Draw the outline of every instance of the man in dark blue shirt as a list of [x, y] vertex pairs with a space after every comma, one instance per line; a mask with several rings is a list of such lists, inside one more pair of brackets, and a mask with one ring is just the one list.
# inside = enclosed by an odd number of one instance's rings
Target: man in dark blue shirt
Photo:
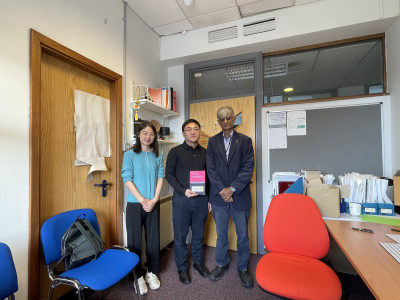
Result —
[[190, 171], [206, 171], [206, 150], [198, 144], [200, 136], [200, 125], [198, 121], [193, 119], [187, 119], [182, 126], [182, 133], [185, 140], [182, 144], [171, 149], [168, 155], [166, 163], [166, 179], [173, 188], [174, 192], [172, 200], [173, 206], [174, 249], [174, 257], [177, 267], [180, 281], [185, 284], [189, 284], [191, 281], [188, 270], [186, 241], [190, 226], [192, 231], [191, 248], [191, 253], [194, 267], [202, 277], [208, 277], [210, 272], [204, 264], [203, 255], [203, 245], [204, 229], [210, 206], [208, 202], [208, 197], [204, 187], [204, 195], [197, 193], [190, 189]]

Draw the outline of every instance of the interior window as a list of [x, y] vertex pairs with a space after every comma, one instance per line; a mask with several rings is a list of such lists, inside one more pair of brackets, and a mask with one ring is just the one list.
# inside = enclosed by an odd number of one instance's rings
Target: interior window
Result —
[[249, 64], [229, 65], [221, 66], [219, 67], [192, 71], [190, 75], [191, 84], [190, 87], [191, 91], [190, 100], [203, 100], [216, 99], [240, 97], [254, 94], [255, 87], [254, 72], [254, 63], [247, 63]]
[[344, 44], [276, 55], [263, 57], [263, 76], [264, 104], [300, 101], [315, 99], [375, 94], [384, 92], [384, 71], [382, 38], [377, 38]]

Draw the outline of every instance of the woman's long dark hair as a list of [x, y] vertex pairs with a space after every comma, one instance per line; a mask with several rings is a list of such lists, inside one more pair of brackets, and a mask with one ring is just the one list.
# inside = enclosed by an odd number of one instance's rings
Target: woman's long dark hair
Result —
[[141, 153], [142, 151], [141, 142], [140, 144], [140, 139], [139, 135], [141, 130], [145, 129], [146, 127], [150, 127], [153, 131], [155, 135], [154, 141], [153, 142], [150, 146], [150, 147], [153, 151], [153, 152], [157, 158], [159, 154], [159, 147], [158, 143], [156, 130], [153, 124], [148, 121], [143, 120], [142, 123], [137, 126], [136, 135], [136, 142], [133, 148], [134, 152], [137, 153]]

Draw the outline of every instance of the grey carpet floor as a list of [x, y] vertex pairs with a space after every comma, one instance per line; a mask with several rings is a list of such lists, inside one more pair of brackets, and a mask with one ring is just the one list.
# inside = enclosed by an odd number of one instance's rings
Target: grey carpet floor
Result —
[[[237, 255], [235, 251], [229, 251], [229, 255], [231, 259], [229, 271], [217, 282], [211, 282], [208, 278], [204, 278], [199, 275], [197, 271], [192, 268], [191, 260], [189, 255], [189, 271], [192, 281], [189, 285], [184, 285], [179, 281], [178, 274], [173, 257], [173, 246], [169, 248], [164, 249], [161, 254], [161, 264], [162, 270], [159, 276], [161, 287], [156, 290], [149, 290], [147, 295], [142, 296], [142, 299], [150, 300], [155, 299], [175, 300], [186, 299], [247, 299], [270, 299], [272, 300], [280, 298], [268, 295], [259, 288], [257, 284], [251, 289], [246, 289], [242, 286], [237, 273], [236, 265]], [[103, 300], [130, 299], [134, 299], [135, 295], [133, 294], [134, 290], [131, 282], [125, 279], [109, 290], [103, 293]], [[216, 248], [210, 247], [204, 247], [204, 257], [206, 265], [211, 271], [215, 265], [214, 253]], [[263, 255], [251, 255], [249, 263], [249, 270], [254, 277], [256, 266], [258, 261]], [[98, 300], [102, 299], [101, 293], [94, 293], [87, 298], [87, 300]]]
[[[266, 293], [260, 289], [255, 280], [254, 276], [257, 263], [262, 256], [251, 254], [249, 264], [249, 270], [253, 277], [255, 284], [252, 289], [245, 289], [241, 284], [236, 268], [237, 252], [233, 251], [229, 251], [229, 255], [231, 259], [229, 270], [219, 282], [212, 282], [208, 279], [200, 276], [197, 271], [192, 268], [192, 264], [189, 254], [189, 273], [192, 280], [191, 284], [187, 285], [180, 283], [176, 267], [173, 256], [173, 245], [170, 246], [162, 250], [161, 255], [161, 266], [162, 270], [159, 276], [161, 287], [156, 290], [149, 290], [148, 294], [141, 297], [141, 299], [148, 300], [158, 299], [169, 300], [192, 300], [219, 299], [223, 300], [227, 299], [232, 300], [241, 299], [256, 300], [260, 299], [275, 300], [280, 298]], [[359, 276], [342, 274], [338, 274], [342, 283], [343, 291], [343, 295], [342, 299], [349, 300], [373, 300], [374, 298]], [[86, 300], [115, 300], [136, 299], [132, 283], [126, 278], [107, 291], [102, 292], [91, 292], [86, 295]], [[211, 270], [214, 268], [215, 264], [214, 254], [216, 249], [212, 247], [204, 247], [204, 258], [206, 266]], [[58, 299], [61, 300], [73, 300], [77, 298], [73, 293], [69, 293]]]

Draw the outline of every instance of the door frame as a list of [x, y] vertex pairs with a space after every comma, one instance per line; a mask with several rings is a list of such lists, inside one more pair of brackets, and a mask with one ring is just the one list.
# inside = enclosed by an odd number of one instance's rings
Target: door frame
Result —
[[114, 173], [116, 178], [112, 178], [115, 183], [116, 191], [110, 201], [110, 244], [119, 244], [122, 240], [122, 218], [119, 217], [122, 211], [123, 201], [122, 190], [123, 192], [122, 182], [118, 175], [122, 164], [122, 89], [123, 83], [122, 76], [89, 59], [51, 39], [32, 29], [30, 31], [30, 125], [29, 134], [30, 138], [29, 145], [29, 243], [28, 250], [29, 254], [28, 271], [28, 298], [34, 300], [39, 299], [40, 291], [39, 277], [40, 259], [40, 189], [40, 119], [41, 97], [41, 68], [42, 54], [45, 53], [92, 74], [100, 77], [110, 82], [110, 100], [116, 103], [116, 121], [115, 132], [110, 132], [110, 136], [115, 138], [116, 142], [116, 150], [110, 158], [117, 169]]
[[[254, 94], [248, 95], [240, 95], [240, 97], [251, 96], [255, 96], [255, 151], [257, 155], [256, 163], [256, 185], [257, 233], [257, 245], [258, 253], [264, 254], [264, 250], [263, 237], [262, 238], [264, 221], [263, 214], [263, 180], [257, 174], [262, 174], [262, 160], [263, 156], [262, 141], [262, 124], [263, 90], [263, 59], [262, 52], [251, 53], [245, 54], [200, 62], [188, 64], [184, 65], [184, 96], [185, 102], [184, 109], [185, 119], [189, 118], [189, 109], [191, 103], [204, 102], [224, 99], [223, 97], [219, 98], [214, 98], [203, 100], [193, 100], [191, 93], [191, 85], [193, 84], [191, 80], [191, 72], [202, 71], [219, 67], [235, 64], [254, 63], [255, 85], [254, 90]], [[228, 98], [232, 98], [235, 96], [229, 96]]]

